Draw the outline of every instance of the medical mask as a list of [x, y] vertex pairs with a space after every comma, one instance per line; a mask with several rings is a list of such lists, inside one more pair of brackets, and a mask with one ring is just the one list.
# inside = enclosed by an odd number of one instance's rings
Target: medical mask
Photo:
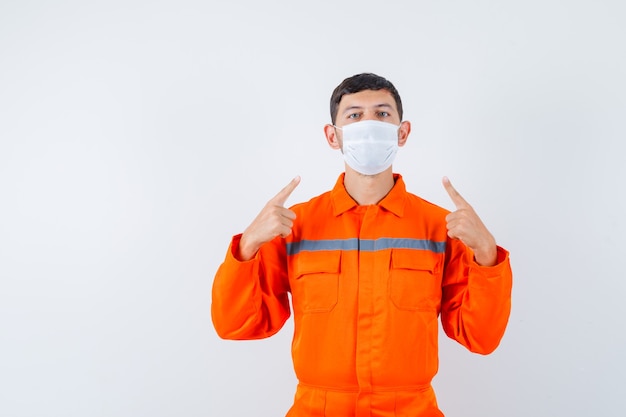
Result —
[[365, 175], [374, 175], [384, 171], [391, 166], [398, 150], [398, 132], [399, 126], [389, 123], [373, 120], [366, 120], [346, 125], [342, 128], [335, 126], [335, 128], [342, 130], [343, 154], [345, 162], [353, 169], [358, 172]]

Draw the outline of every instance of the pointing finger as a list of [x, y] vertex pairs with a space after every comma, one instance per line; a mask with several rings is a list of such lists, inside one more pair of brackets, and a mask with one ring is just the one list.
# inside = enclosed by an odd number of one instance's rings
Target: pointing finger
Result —
[[444, 176], [442, 180], [443, 185], [446, 190], [452, 201], [455, 205], [457, 209], [463, 207], [469, 206], [469, 204], [458, 192], [452, 185], [449, 178]]
[[300, 182], [300, 176], [296, 176], [291, 180], [289, 184], [288, 184], [270, 201], [274, 204], [278, 205], [283, 206], [288, 198], [298, 185]]

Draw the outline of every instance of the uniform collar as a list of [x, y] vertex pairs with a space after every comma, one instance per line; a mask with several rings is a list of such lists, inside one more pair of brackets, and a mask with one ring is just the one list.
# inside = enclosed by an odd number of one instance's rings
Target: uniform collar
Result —
[[[393, 175], [395, 184], [389, 193], [377, 204], [381, 207], [391, 212], [400, 217], [403, 217], [406, 198], [406, 187], [401, 175], [394, 173]], [[331, 192], [331, 198], [333, 209], [333, 214], [337, 216], [353, 208], [359, 206], [345, 189], [344, 182], [345, 173], [341, 173], [334, 187]]]

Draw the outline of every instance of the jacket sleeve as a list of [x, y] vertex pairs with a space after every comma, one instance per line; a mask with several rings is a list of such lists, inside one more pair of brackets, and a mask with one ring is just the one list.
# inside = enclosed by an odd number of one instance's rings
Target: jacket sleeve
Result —
[[441, 313], [442, 327], [447, 335], [475, 353], [488, 354], [495, 350], [503, 337], [509, 318], [511, 307], [512, 273], [509, 260], [509, 252], [499, 246], [497, 249], [497, 264], [490, 267], [481, 266], [475, 262], [472, 252], [459, 240], [448, 240], [443, 276]]
[[224, 261], [218, 269], [213, 283], [211, 313], [214, 327], [221, 338], [242, 340], [266, 338], [278, 332], [290, 315], [289, 299], [288, 295], [289, 289], [284, 241], [279, 237], [263, 246], [253, 259], [244, 262], [237, 259], [235, 255], [242, 235], [237, 235], [232, 239]]

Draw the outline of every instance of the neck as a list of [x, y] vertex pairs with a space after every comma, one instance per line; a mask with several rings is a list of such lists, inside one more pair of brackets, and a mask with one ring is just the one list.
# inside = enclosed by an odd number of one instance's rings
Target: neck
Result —
[[394, 180], [391, 166], [381, 173], [374, 175], [364, 175], [355, 171], [346, 165], [344, 181], [344, 185], [349, 195], [360, 205], [371, 205], [379, 203], [389, 192], [394, 187]]

